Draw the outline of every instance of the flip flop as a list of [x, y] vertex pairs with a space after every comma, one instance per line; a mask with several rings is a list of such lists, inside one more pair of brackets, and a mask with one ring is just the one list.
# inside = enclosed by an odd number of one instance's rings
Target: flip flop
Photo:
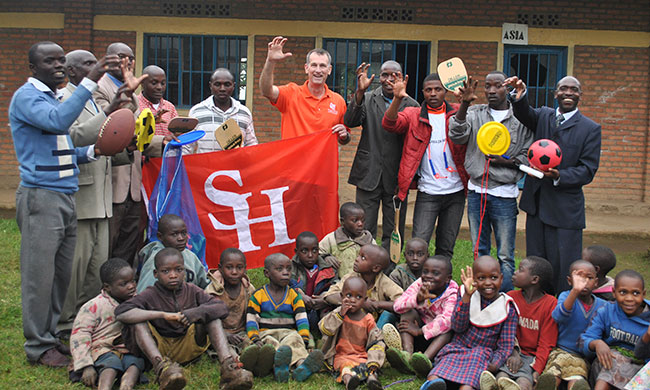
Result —
[[405, 356], [405, 354], [401, 351], [391, 347], [387, 349], [386, 354], [386, 358], [392, 367], [396, 369], [398, 372], [406, 374], [412, 374], [413, 372], [409, 366], [408, 361]]
[[447, 388], [446, 383], [443, 379], [439, 378], [435, 378], [437, 379], [429, 380], [425, 381], [421, 387], [420, 386], [420, 390], [446, 390]]
[[290, 375], [290, 367], [292, 355], [291, 347], [285, 345], [279, 347], [275, 352], [273, 370], [274, 368], [274, 375], [277, 382], [284, 383], [288, 382]]
[[256, 377], [263, 377], [269, 375], [273, 369], [274, 365], [274, 358], [276, 353], [274, 345], [268, 344], [264, 344], [259, 350], [259, 355], [257, 359], [257, 364], [253, 368], [253, 372]]
[[309, 353], [306, 359], [293, 371], [292, 375], [295, 380], [299, 382], [303, 382], [307, 380], [311, 375], [321, 370], [323, 366], [324, 356], [322, 351], [316, 349]]
[[393, 324], [387, 323], [382, 327], [382, 331], [385, 343], [387, 347], [394, 348], [400, 351], [403, 349], [402, 346], [401, 337], [399, 332]]
[[412, 355], [409, 363], [411, 367], [418, 377], [425, 378], [427, 377], [432, 368], [432, 364], [428, 357], [422, 353], [417, 352]]

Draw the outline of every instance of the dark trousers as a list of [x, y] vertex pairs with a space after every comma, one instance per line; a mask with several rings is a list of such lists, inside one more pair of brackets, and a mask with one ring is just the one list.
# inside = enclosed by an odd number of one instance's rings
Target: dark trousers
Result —
[[435, 229], [435, 255], [441, 255], [452, 259], [454, 246], [456, 241], [465, 207], [465, 196], [464, 189], [455, 193], [440, 195], [430, 195], [424, 192], [418, 191], [414, 209], [413, 222], [413, 237], [417, 237], [429, 242]]
[[[374, 191], [366, 191], [359, 188], [356, 189], [356, 202], [364, 209], [365, 215], [365, 227], [372, 235], [375, 239], [377, 234], [378, 216], [379, 207], [381, 202], [382, 218], [382, 231], [381, 244], [383, 248], [390, 252], [390, 242], [391, 234], [395, 227], [395, 214], [393, 202], [393, 194], [384, 191], [383, 186], [379, 185]], [[401, 203], [399, 226], [398, 228], [404, 244], [404, 231], [408, 197]]]
[[21, 236], [20, 261], [23, 332], [26, 339], [24, 347], [29, 362], [36, 362], [43, 353], [57, 345], [56, 328], [70, 281], [76, 240], [77, 226], [74, 195], [38, 188], [31, 188], [20, 186], [16, 192], [16, 217]]
[[142, 223], [141, 215], [144, 207], [142, 201], [137, 202], [133, 201], [129, 193], [124, 203], [113, 203], [113, 215], [109, 220], [109, 231], [110, 253], [109, 257], [116, 257], [121, 258], [133, 265], [136, 253], [141, 247], [144, 240], [144, 229], [146, 223]]
[[567, 280], [571, 263], [581, 258], [582, 254], [582, 229], [564, 229], [548, 225], [542, 222], [538, 216], [534, 215], [527, 215], [526, 224], [526, 256], [539, 256], [548, 260], [551, 264], [554, 271], [553, 284], [555, 288], [554, 294], [570, 289]]

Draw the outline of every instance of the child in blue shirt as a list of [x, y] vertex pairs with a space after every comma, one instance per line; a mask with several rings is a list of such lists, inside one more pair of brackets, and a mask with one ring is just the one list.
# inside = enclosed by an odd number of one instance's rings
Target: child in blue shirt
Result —
[[642, 368], [644, 361], [637, 360], [634, 356], [634, 349], [637, 342], [642, 338], [650, 323], [650, 302], [644, 300], [645, 290], [643, 277], [637, 272], [632, 270], [623, 270], [616, 275], [614, 289], [615, 303], [607, 304], [597, 312], [590, 325], [581, 337], [584, 343], [583, 350], [584, 354], [588, 356], [596, 355], [592, 368], [595, 379], [595, 390], [607, 390], [613, 388], [623, 388], [630, 379]]
[[578, 260], [571, 264], [567, 280], [572, 289], [561, 293], [558, 299], [557, 305], [552, 314], [553, 318], [558, 326], [558, 332], [557, 347], [551, 351], [544, 371], [538, 379], [537, 390], [544, 390], [556, 389], [564, 381], [568, 382], [567, 386], [573, 390], [586, 390], [590, 389], [587, 381], [589, 365], [585, 360], [578, 345], [581, 335], [597, 312], [607, 302], [591, 294], [597, 283], [597, 270], [593, 264], [584, 260]]

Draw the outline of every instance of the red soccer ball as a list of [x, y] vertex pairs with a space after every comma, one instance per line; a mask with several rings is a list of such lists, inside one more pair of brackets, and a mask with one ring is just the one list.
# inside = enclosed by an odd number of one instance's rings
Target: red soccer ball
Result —
[[561, 163], [562, 157], [562, 153], [560, 148], [554, 141], [547, 139], [541, 139], [532, 143], [528, 150], [528, 158], [530, 165], [531, 165], [543, 171], [547, 171], [551, 168], [555, 168]]

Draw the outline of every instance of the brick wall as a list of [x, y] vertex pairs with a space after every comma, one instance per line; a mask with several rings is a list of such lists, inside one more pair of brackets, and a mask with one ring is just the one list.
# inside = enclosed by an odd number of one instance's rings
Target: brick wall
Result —
[[[630, 2], [607, 0], [543, 0], [534, 2], [522, 0], [494, 0], [487, 2], [472, 0], [462, 0], [442, 2], [411, 1], [390, 1], [340, 0], [327, 1], [299, 0], [283, 0], [270, 2], [255, 0], [241, 0], [237, 1], [219, 0], [190, 1], [178, 0], [142, 0], [135, 2], [124, 0], [94, 0], [95, 11], [102, 14], [131, 14], [194, 17], [227, 17], [249, 19], [269, 19], [366, 22], [373, 23], [413, 23], [443, 25], [501, 26], [503, 22], [523, 22], [535, 26], [550, 28], [612, 29], [612, 20], [615, 20], [617, 30], [650, 30], [650, 0], [642, 0]], [[24, 2], [11, 2], [5, 11], [25, 9]], [[48, 6], [49, 12], [57, 12], [55, 7]], [[30, 0], [27, 4], [35, 4], [36, 0]], [[526, 16], [526, 21], [519, 19]]]
[[646, 190], [647, 154], [649, 95], [650, 83], [648, 70], [650, 66], [647, 48], [624, 48], [575, 46], [574, 74], [582, 83], [583, 95], [580, 107], [582, 113], [601, 124], [602, 128], [602, 142], [600, 168], [593, 183], [586, 188], [587, 194], [595, 197], [624, 199], [634, 201], [642, 201]]
[[[493, 42], [446, 41], [439, 41], [438, 48], [438, 62], [454, 57], [462, 58], [467, 71], [469, 75], [479, 80], [477, 104], [487, 103], [484, 93], [482, 93], [483, 84], [486, 74], [491, 71], [496, 70], [497, 65], [496, 61], [497, 47], [497, 43]], [[456, 102], [455, 97], [449, 92], [446, 99], [451, 102]]]
[[0, 144], [0, 189], [11, 188], [16, 188], [20, 180], [18, 174], [18, 164], [16, 160], [8, 119], [8, 108], [13, 93], [23, 84], [30, 75], [28, 64], [27, 53], [30, 47], [36, 42], [46, 40], [57, 42], [61, 41], [63, 34], [63, 30], [0, 29], [0, 51], [3, 55], [0, 59], [0, 108], [0, 139], [4, 140]]

